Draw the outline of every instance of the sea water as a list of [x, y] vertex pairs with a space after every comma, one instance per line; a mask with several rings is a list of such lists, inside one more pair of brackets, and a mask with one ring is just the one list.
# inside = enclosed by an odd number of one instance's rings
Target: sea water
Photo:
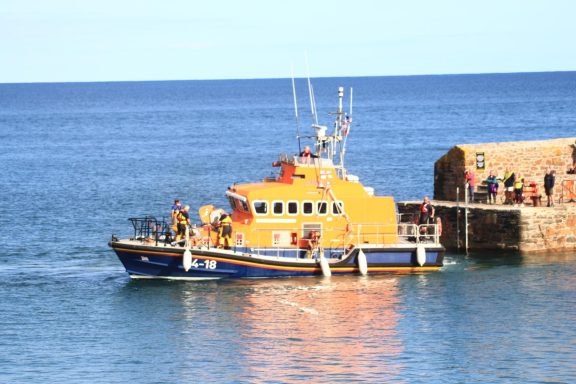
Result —
[[[209, 203], [226, 207], [225, 191], [230, 184], [262, 180], [274, 170], [270, 166], [280, 153], [294, 154], [300, 151], [296, 135], [310, 135], [312, 121], [305, 80], [297, 78], [298, 120], [294, 116], [291, 79], [251, 80], [44, 84], [0, 84], [0, 383], [109, 383], [268, 382], [523, 383], [576, 382], [576, 255], [553, 253], [537, 256], [447, 253], [446, 266], [438, 273], [411, 275], [349, 276], [197, 282], [131, 281], [107, 244], [112, 234], [130, 235], [129, 217], [142, 215], [167, 216], [174, 197], [196, 208]], [[345, 110], [353, 87], [352, 127], [348, 140], [346, 166], [378, 195], [393, 195], [398, 200], [417, 199], [433, 194], [433, 163], [455, 144], [542, 139], [576, 136], [576, 72], [554, 73], [313, 79], [319, 123], [331, 127], [339, 85], [346, 88]]]

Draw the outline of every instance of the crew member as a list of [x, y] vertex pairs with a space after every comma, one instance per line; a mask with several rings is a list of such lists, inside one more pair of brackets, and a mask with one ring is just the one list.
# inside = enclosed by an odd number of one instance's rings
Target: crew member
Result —
[[177, 216], [181, 209], [181, 204], [179, 199], [174, 199], [174, 204], [171, 209], [171, 227], [175, 234], [176, 233], [178, 232], [177, 224], [178, 224]]
[[426, 197], [424, 197], [423, 202], [420, 207], [420, 214], [419, 223], [420, 225], [425, 224], [429, 224], [432, 218], [433, 220], [435, 211], [434, 207], [431, 204], [429, 199], [426, 195]]
[[304, 150], [300, 153], [300, 157], [307, 158], [317, 158], [318, 156], [313, 154], [309, 146], [305, 146]]
[[310, 231], [309, 236], [308, 245], [307, 258], [312, 258], [318, 248], [319, 245], [320, 233], [319, 231]]
[[219, 246], [225, 249], [230, 249], [232, 230], [232, 219], [228, 214], [224, 213], [220, 218], [219, 229]]
[[[419, 222], [420, 226], [420, 235], [424, 235], [428, 233], [429, 228], [428, 225], [433, 224], [435, 211], [434, 207], [432, 206], [428, 197], [424, 197], [424, 198], [419, 210], [420, 212]], [[425, 236], [421, 236], [421, 241], [425, 240]]]
[[177, 232], [176, 241], [180, 241], [181, 239], [185, 238], [186, 234], [186, 229], [190, 223], [189, 214], [189, 208], [191, 208], [187, 205], [179, 211], [178, 212], [176, 216], [177, 220]]

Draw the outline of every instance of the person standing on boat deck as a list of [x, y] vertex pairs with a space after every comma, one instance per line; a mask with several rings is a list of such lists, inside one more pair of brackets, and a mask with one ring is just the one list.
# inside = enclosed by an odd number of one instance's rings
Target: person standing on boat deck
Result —
[[420, 207], [420, 214], [419, 223], [420, 225], [425, 224], [430, 224], [430, 222], [433, 222], [435, 211], [434, 207], [432, 206], [428, 197], [426, 197], [428, 196], [424, 197], [423, 202]]
[[190, 223], [189, 214], [189, 208], [190, 208], [187, 204], [186, 206], [179, 211], [178, 210], [177, 219], [177, 233], [176, 240], [179, 241], [184, 238], [185, 238], [186, 234], [186, 229]]
[[490, 173], [486, 181], [487, 182], [488, 198], [488, 203], [491, 204], [496, 204], [496, 197], [498, 189], [498, 180], [493, 171], [490, 171]]
[[547, 198], [547, 206], [549, 207], [554, 206], [554, 201], [553, 196], [555, 181], [555, 171], [548, 168], [548, 169], [544, 177], [544, 183], [545, 191]]
[[420, 229], [420, 234], [426, 234], [429, 228], [426, 226], [434, 222], [435, 209], [431, 204], [429, 199], [426, 195], [424, 198], [419, 210], [420, 210], [419, 225], [423, 225]]
[[230, 249], [232, 230], [232, 219], [228, 214], [224, 213], [220, 218], [219, 223], [219, 246], [225, 249]]
[[303, 151], [300, 153], [300, 157], [307, 158], [317, 158], [318, 156], [312, 153], [310, 148], [309, 146], [305, 146]]
[[514, 185], [516, 178], [514, 172], [509, 170], [510, 169], [506, 169], [505, 174], [502, 180], [504, 184], [505, 192], [505, 200], [504, 204], [512, 204], [513, 202]]
[[171, 209], [171, 227], [175, 234], [177, 233], [177, 223], [178, 223], [177, 219], [177, 215], [178, 213], [181, 209], [181, 204], [179, 199], [175, 199], [173, 205]]
[[465, 184], [468, 189], [468, 202], [473, 204], [474, 200], [474, 189], [475, 183], [474, 178], [474, 174], [471, 170], [466, 170], [464, 174], [464, 178]]

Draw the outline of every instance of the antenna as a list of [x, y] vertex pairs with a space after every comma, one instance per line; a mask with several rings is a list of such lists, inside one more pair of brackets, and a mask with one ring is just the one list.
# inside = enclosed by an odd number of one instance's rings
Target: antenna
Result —
[[343, 175], [341, 176], [343, 177], [347, 176], [345, 175], [346, 171], [344, 167], [344, 158], [346, 151], [346, 146], [348, 137], [350, 133], [352, 120], [352, 114], [353, 108], [352, 110], [353, 96], [353, 89], [351, 86], [350, 91], [350, 101], [349, 116], [348, 114], [349, 119], [345, 121], [346, 125], [343, 141], [341, 153], [341, 163]]
[[292, 64], [292, 85], [294, 104], [296, 121], [297, 125], [297, 129], [298, 149], [298, 153], [302, 153], [301, 148], [300, 129], [300, 125], [298, 111], [296, 92], [294, 74], [294, 68]]
[[318, 124], [316, 109], [313, 90], [310, 79], [310, 74], [308, 62], [308, 56], [306, 52], [305, 59], [306, 59], [307, 77], [308, 86], [310, 103], [313, 121], [313, 124]]
[[353, 93], [353, 89], [351, 86], [350, 91], [350, 102], [349, 115], [351, 119], [352, 116], [352, 109]]

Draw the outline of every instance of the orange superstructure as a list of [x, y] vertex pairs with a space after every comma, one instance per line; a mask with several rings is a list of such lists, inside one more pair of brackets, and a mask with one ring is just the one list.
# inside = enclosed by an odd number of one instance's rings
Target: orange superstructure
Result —
[[306, 247], [311, 237], [311, 232], [318, 231], [320, 235], [319, 241], [323, 247], [345, 247], [357, 241], [367, 244], [374, 243], [397, 243], [396, 209], [393, 198], [373, 196], [371, 189], [365, 187], [353, 176], [340, 177], [331, 160], [318, 158], [306, 158], [295, 156], [291, 158], [285, 157], [277, 163], [280, 167], [279, 177], [258, 183], [234, 185], [226, 192], [231, 204], [233, 224], [237, 246], [262, 247]]

